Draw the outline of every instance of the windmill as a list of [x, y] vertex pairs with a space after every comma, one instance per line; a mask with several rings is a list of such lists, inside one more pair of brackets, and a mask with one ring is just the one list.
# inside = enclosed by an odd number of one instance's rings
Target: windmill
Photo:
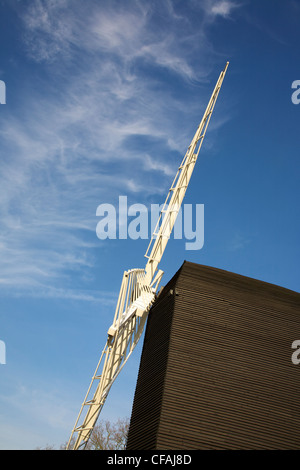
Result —
[[202, 119], [182, 161], [179, 167], [159, 216], [157, 224], [145, 254], [147, 261], [145, 268], [139, 269], [132, 269], [124, 272], [113, 322], [108, 331], [106, 342], [70, 437], [66, 448], [76, 450], [85, 448], [113, 383], [124, 366], [140, 338], [150, 309], [155, 299], [163, 273], [158, 267], [169, 239], [189, 183], [218, 95], [229, 63], [227, 62], [219, 77]]

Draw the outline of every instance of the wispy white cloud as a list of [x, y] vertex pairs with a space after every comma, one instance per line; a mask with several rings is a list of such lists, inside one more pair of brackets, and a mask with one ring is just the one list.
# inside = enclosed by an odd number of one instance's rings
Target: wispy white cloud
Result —
[[229, 251], [234, 251], [232, 252], [239, 251], [245, 249], [248, 244], [251, 243], [251, 239], [248, 237], [246, 237], [239, 232], [235, 232], [237, 233], [234, 233], [232, 239], [229, 244], [229, 248], [228, 246]]
[[70, 53], [70, 48], [75, 37], [74, 26], [77, 18], [73, 15], [72, 22], [70, 16], [73, 10], [70, 10], [69, 14], [65, 15], [67, 9], [70, 5], [69, 0], [54, 1], [35, 0], [29, 4], [28, 8], [22, 11], [23, 20], [26, 27], [24, 36], [28, 55], [36, 61], [50, 61], [56, 58], [61, 52], [65, 55]]
[[[38, 64], [46, 78], [40, 78], [36, 86], [31, 84], [29, 96], [22, 95], [22, 104], [14, 115], [1, 122], [1, 143], [3, 154], [0, 182], [1, 233], [0, 237], [1, 285], [39, 286], [41, 295], [45, 295], [44, 280], [48, 282], [49, 293], [59, 295], [57, 282], [67, 276], [65, 272], [82, 272], [83, 277], [92, 268], [95, 259], [96, 229], [95, 211], [99, 203], [108, 202], [119, 194], [133, 193], [141, 199], [147, 195], [164, 193], [191, 137], [189, 128], [183, 129], [182, 122], [187, 119], [192, 120], [195, 129], [199, 119], [199, 106], [192, 93], [208, 76], [209, 72], [200, 59], [205, 43], [205, 31], [200, 28], [192, 34], [185, 33], [189, 20], [181, 13], [176, 14], [172, 2], [147, 4], [137, 1], [120, 4], [115, 8], [114, 2], [105, 2], [69, 0], [35, 0], [24, 6], [17, 4], [24, 29], [25, 49], [28, 58]], [[215, 7], [214, 14], [226, 16], [232, 8], [230, 1], [210, 4]], [[172, 78], [184, 81], [185, 98], [178, 97], [172, 88]], [[156, 156], [146, 145], [148, 136], [160, 142], [160, 153]], [[129, 140], [142, 139], [138, 148], [130, 147]], [[170, 81], [160, 79], [160, 73], [170, 73]], [[168, 23], [168, 30], [157, 19], [163, 17]], [[66, 292], [71, 297], [75, 294], [66, 288]], [[200, 58], [194, 62], [194, 52]]]
[[165, 175], [170, 176], [174, 176], [176, 168], [175, 165], [170, 165], [169, 163], [165, 162], [161, 162], [156, 160], [151, 156], [147, 154], [145, 154], [143, 160], [144, 166], [146, 170], [153, 170], [162, 171]]
[[214, 15], [218, 15], [224, 17], [228, 17], [232, 11], [234, 9], [238, 6], [237, 5], [230, 1], [222, 0], [212, 4], [211, 9], [211, 13]]

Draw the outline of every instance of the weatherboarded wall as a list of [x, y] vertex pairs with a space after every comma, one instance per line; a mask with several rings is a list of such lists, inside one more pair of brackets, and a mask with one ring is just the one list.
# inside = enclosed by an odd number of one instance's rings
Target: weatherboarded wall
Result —
[[149, 314], [133, 406], [127, 446], [127, 450], [232, 449], [300, 449], [300, 366], [292, 363], [292, 342], [300, 337], [300, 294], [280, 287], [218, 269], [185, 262], [159, 296]]

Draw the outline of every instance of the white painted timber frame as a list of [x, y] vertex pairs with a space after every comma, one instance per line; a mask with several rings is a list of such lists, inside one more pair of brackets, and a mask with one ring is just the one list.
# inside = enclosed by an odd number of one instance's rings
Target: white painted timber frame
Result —
[[173, 181], [145, 255], [148, 260], [145, 269], [134, 269], [124, 272], [114, 318], [112, 325], [108, 330], [107, 340], [73, 429], [66, 449], [85, 449], [110, 389], [114, 381], [124, 366], [140, 338], [150, 309], [155, 299], [163, 273], [158, 267], [171, 234], [195, 165], [223, 80], [229, 63], [227, 62], [223, 71], [221, 72], [202, 119]]

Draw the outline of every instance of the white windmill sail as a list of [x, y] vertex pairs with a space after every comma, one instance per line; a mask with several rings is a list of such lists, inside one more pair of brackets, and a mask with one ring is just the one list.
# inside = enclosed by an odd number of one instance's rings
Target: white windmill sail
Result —
[[136, 345], [142, 333], [150, 309], [154, 301], [163, 272], [157, 269], [169, 239], [189, 183], [214, 107], [229, 63], [227, 62], [223, 71], [221, 72], [202, 119], [182, 161], [170, 189], [145, 255], [148, 260], [144, 269], [134, 269], [124, 272], [113, 322], [108, 331], [107, 340], [73, 429], [66, 449], [75, 450], [85, 448], [104, 404], [112, 384], [124, 366]]

